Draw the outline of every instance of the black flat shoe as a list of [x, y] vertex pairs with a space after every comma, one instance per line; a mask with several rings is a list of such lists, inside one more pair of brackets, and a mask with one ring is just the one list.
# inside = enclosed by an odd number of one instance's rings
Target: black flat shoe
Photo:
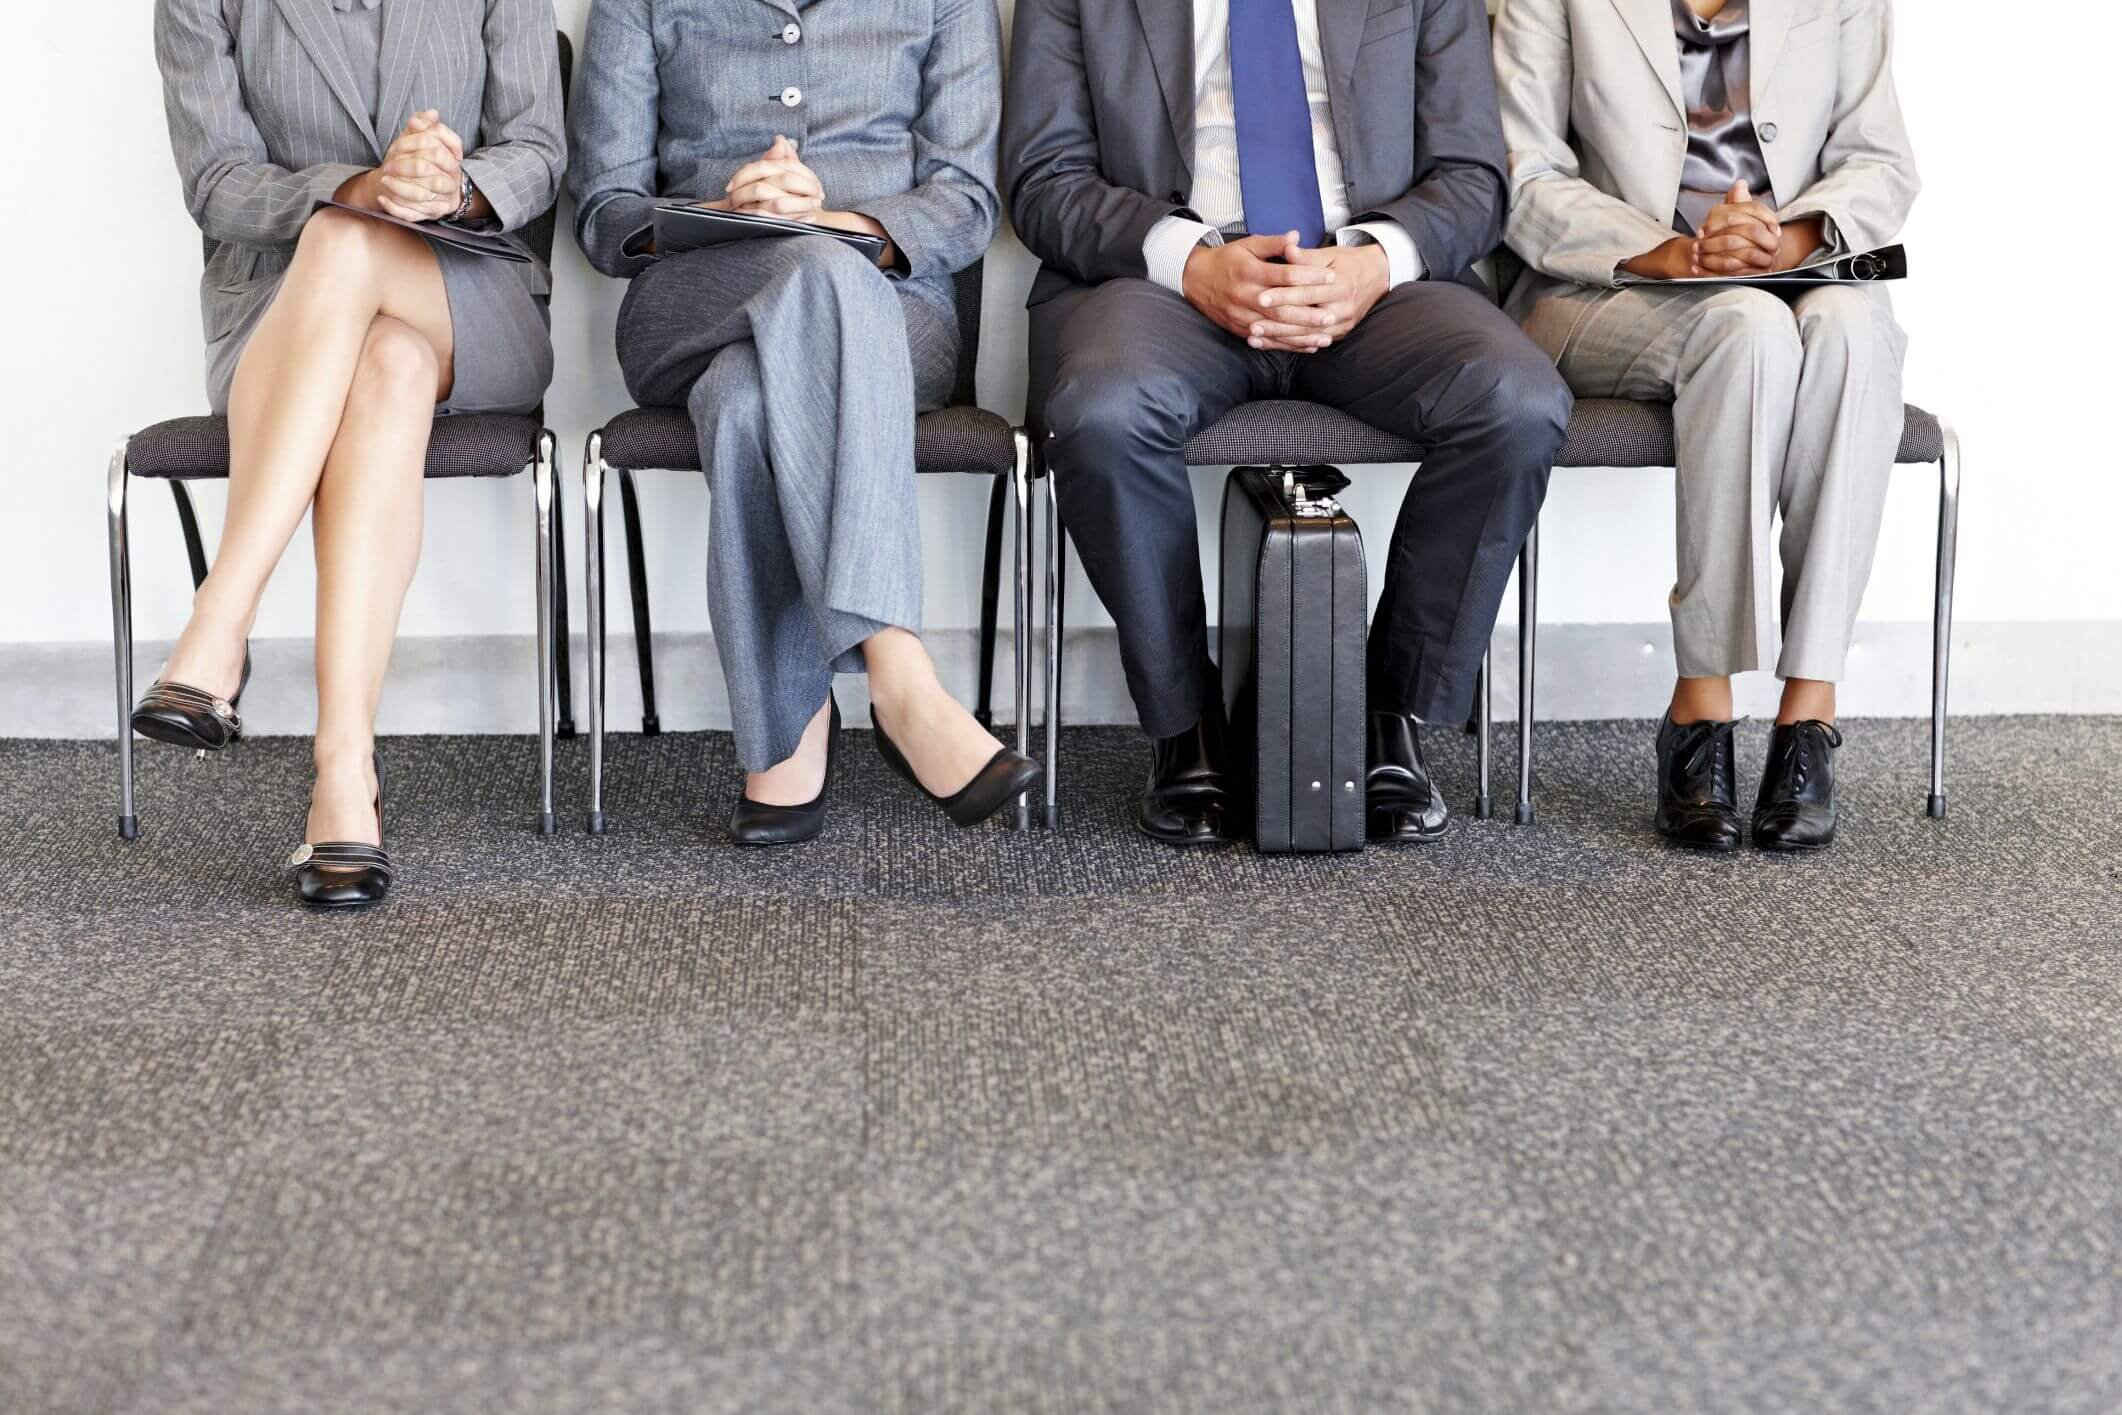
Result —
[[1402, 713], [1372, 710], [1367, 717], [1366, 835], [1371, 842], [1385, 844], [1417, 844], [1435, 841], [1445, 834], [1450, 817], [1447, 806], [1426, 765], [1420, 745], [1419, 724]]
[[131, 729], [143, 737], [203, 752], [222, 750], [241, 736], [240, 702], [251, 676], [252, 664], [247, 645], [239, 687], [233, 697], [224, 699], [192, 685], [158, 680], [143, 693], [131, 716]]
[[880, 754], [888, 765], [940, 808], [961, 828], [980, 824], [1026, 791], [1041, 777], [1042, 769], [1038, 763], [1006, 747], [1000, 748], [966, 785], [947, 797], [937, 796], [922, 785], [916, 772], [888, 735], [872, 707], [873, 734]]
[[1774, 727], [1752, 821], [1752, 839], [1759, 849], [1781, 852], [1807, 852], [1825, 849], [1834, 843], [1836, 826], [1834, 755], [1844, 738], [1833, 725], [1813, 720]]
[[729, 828], [733, 843], [750, 848], [797, 844], [814, 838], [822, 832], [826, 821], [828, 800], [841, 725], [836, 699], [829, 694], [829, 729], [827, 760], [819, 792], [810, 801], [796, 805], [776, 805], [758, 802], [742, 794], [732, 813]]
[[[303, 843], [291, 854], [286, 872], [295, 882], [299, 903], [315, 909], [351, 909], [371, 906], [384, 900], [392, 883], [393, 866], [383, 846], [357, 842]], [[375, 801], [380, 842], [384, 835], [384, 763], [379, 749], [373, 758], [378, 784]]]
[[1196, 726], [1174, 736], [1152, 739], [1151, 774], [1138, 808], [1137, 827], [1143, 834], [1164, 844], [1182, 847], [1214, 847], [1232, 843], [1226, 826], [1231, 806], [1225, 775], [1221, 712], [1213, 706]]
[[1744, 832], [1735, 801], [1735, 722], [1674, 723], [1668, 714], [1661, 723], [1656, 742], [1659, 796], [1655, 822], [1657, 831], [1674, 845], [1695, 850], [1727, 852], [1737, 849]]

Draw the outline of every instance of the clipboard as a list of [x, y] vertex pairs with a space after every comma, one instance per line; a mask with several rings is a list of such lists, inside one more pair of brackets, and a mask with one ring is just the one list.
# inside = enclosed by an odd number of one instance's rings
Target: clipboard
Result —
[[659, 202], [654, 209], [653, 226], [656, 251], [662, 255], [756, 239], [793, 236], [830, 237], [854, 248], [876, 265], [888, 244], [883, 238], [864, 233], [850, 232], [776, 216], [711, 209], [688, 202]]
[[1690, 277], [1674, 279], [1654, 279], [1623, 272], [1618, 279], [1621, 286], [1655, 285], [1660, 286], [1750, 286], [1768, 288], [1802, 288], [1827, 283], [1865, 284], [1907, 279], [1908, 264], [1904, 245], [1894, 245], [1867, 252], [1826, 257], [1788, 271], [1762, 275]]
[[410, 231], [442, 245], [473, 254], [519, 263], [532, 263], [531, 257], [497, 234], [466, 229], [439, 221], [411, 222], [384, 213], [329, 199], [319, 205], [352, 212], [361, 216]]

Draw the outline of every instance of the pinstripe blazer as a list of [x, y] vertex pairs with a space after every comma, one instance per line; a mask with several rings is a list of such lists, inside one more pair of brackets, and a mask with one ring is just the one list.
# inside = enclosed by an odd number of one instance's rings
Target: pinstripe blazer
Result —
[[983, 255], [997, 223], [996, 156], [1000, 109], [1001, 40], [996, 0], [831, 0], [799, 6], [796, 0], [593, 0], [572, 120], [577, 238], [594, 266], [610, 275], [635, 275], [650, 262], [625, 248], [648, 227], [657, 197], [719, 198], [729, 177], [785, 133], [823, 184], [828, 208], [862, 211], [885, 227], [912, 276], [942, 283]]
[[[500, 229], [511, 232], [539, 216], [553, 201], [566, 159], [552, 0], [385, 0], [377, 119], [372, 123], [341, 45], [329, 0], [157, 0], [155, 37], [171, 139], [189, 210], [214, 247], [201, 284], [205, 333], [211, 343], [272, 297], [308, 216], [346, 180], [376, 166], [414, 111], [434, 107], [467, 144], [463, 169], [493, 206]], [[534, 261], [516, 268], [536, 295], [550, 292], [550, 273]]]

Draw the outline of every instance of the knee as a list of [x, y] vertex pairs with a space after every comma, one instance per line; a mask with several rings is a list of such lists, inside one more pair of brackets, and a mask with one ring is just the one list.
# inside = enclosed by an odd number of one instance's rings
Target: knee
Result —
[[1756, 361], [1772, 361], [1795, 370], [1804, 357], [1797, 321], [1790, 306], [1768, 291], [1752, 287], [1719, 291], [1703, 302], [1694, 337], [1705, 351], [1738, 351], [1749, 355]]
[[333, 207], [324, 207], [315, 212], [306, 222], [298, 238], [295, 257], [297, 265], [318, 266], [342, 275], [368, 260], [375, 223], [358, 214]]
[[1564, 441], [1576, 400], [1551, 360], [1527, 339], [1489, 342], [1467, 358], [1454, 382], [1453, 393], [1464, 393], [1458, 416], [1471, 426], [1499, 429], [1510, 445], [1532, 451], [1543, 475]]
[[787, 239], [764, 243], [775, 277], [797, 288], [822, 292], [843, 303], [890, 305], [898, 298], [875, 265], [854, 248], [837, 240]]
[[1859, 288], [1831, 287], [1808, 293], [1797, 305], [1796, 323], [1799, 339], [1809, 361], [1824, 355], [1850, 364], [1868, 367], [1898, 367], [1899, 361], [1890, 315], [1879, 308], [1871, 292]]
[[432, 407], [438, 394], [439, 361], [433, 346], [415, 330], [397, 320], [378, 320], [371, 328], [358, 360], [350, 400], [387, 408]]
[[1041, 421], [1052, 437], [1056, 455], [1067, 463], [1069, 476], [1097, 478], [1117, 473], [1128, 454], [1147, 449], [1169, 452], [1183, 446], [1190, 425], [1192, 398], [1183, 380], [1168, 371], [1144, 368], [1125, 359], [1103, 354], [1065, 361], [1045, 401]]

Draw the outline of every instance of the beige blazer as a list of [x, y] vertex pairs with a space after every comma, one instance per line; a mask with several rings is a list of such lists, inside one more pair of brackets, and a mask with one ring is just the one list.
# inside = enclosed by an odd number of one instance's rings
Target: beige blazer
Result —
[[[1621, 264], [1671, 238], [1688, 139], [1671, 0], [1502, 0], [1493, 44], [1513, 196], [1506, 241], [1535, 271], [1580, 285], [1612, 286]], [[1830, 240], [1847, 251], [1890, 244], [1902, 228], [1920, 185], [1890, 69], [1893, 23], [1891, 0], [1751, 0], [1752, 115], [1783, 220], [1828, 217]]]

